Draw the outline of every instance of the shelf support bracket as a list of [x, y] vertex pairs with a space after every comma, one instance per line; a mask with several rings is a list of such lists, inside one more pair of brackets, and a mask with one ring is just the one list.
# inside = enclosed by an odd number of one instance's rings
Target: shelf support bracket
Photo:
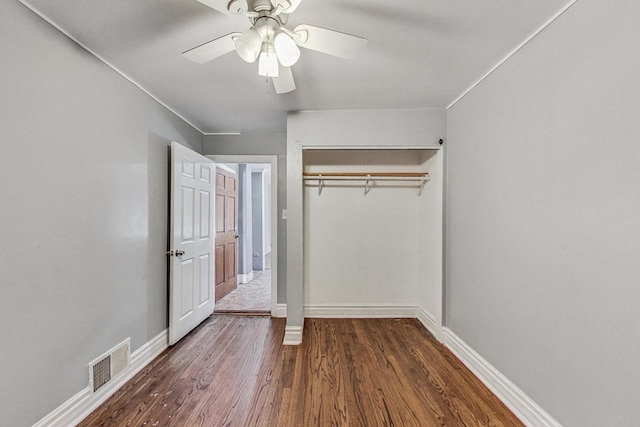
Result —
[[418, 196], [420, 196], [426, 184], [430, 179], [430, 175], [428, 173], [422, 180], [420, 186], [417, 188], [419, 188], [418, 192]]
[[371, 178], [371, 175], [368, 174], [366, 177], [366, 179], [364, 189], [364, 195], [368, 195], [366, 194], [370, 191], [371, 187], [369, 186]]
[[318, 177], [318, 195], [321, 195], [324, 184], [324, 180], [322, 178], [322, 174], [319, 174]]

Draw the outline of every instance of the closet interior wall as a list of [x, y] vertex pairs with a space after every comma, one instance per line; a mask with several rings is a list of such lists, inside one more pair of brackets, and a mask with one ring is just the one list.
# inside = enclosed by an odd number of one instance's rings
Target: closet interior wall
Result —
[[303, 169], [305, 173], [382, 172], [429, 172], [431, 179], [420, 194], [418, 182], [378, 181], [373, 180], [367, 193], [363, 181], [324, 181], [321, 192], [317, 180], [304, 180], [304, 304], [306, 308], [340, 306], [384, 307], [390, 308], [419, 306], [431, 313], [439, 312], [442, 264], [441, 257], [441, 162], [440, 149], [311, 149], [303, 152]]

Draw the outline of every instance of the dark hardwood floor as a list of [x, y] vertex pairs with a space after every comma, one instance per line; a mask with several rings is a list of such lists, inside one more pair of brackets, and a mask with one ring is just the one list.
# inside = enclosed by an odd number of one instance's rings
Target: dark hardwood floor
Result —
[[296, 347], [282, 346], [285, 319], [215, 315], [175, 346], [164, 352], [79, 425], [89, 426], [358, 426], [522, 426], [521, 422], [449, 351], [440, 344], [415, 319], [306, 319], [303, 345]]

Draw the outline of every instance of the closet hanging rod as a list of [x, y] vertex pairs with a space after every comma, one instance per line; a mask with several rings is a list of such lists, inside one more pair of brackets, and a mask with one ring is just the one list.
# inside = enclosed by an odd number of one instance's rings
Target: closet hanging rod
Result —
[[363, 179], [370, 178], [381, 178], [385, 177], [398, 178], [423, 178], [429, 175], [428, 172], [355, 172], [304, 172], [303, 175], [306, 179], [331, 178], [359, 178]]
[[311, 176], [304, 176], [303, 181], [406, 181], [414, 181], [418, 182], [429, 181], [430, 178], [428, 174], [421, 174], [423, 175], [409, 177], [393, 176], [381, 176], [377, 177], [372, 175], [370, 176], [365, 175], [351, 176], [327, 176], [323, 175]]
[[421, 194], [426, 182], [430, 180], [430, 176], [428, 172], [380, 172], [362, 173], [350, 172], [334, 173], [336, 172], [321, 173], [303, 172], [303, 181], [318, 181], [318, 191], [321, 195], [325, 181], [364, 181], [364, 194], [366, 195], [371, 188], [370, 183], [380, 181], [418, 181], [418, 197]]

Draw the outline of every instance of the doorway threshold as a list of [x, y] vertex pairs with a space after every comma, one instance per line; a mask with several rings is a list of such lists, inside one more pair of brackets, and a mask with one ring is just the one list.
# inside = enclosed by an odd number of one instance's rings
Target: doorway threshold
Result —
[[271, 317], [271, 312], [267, 310], [216, 310], [213, 315], [230, 315], [234, 316], [255, 317]]

